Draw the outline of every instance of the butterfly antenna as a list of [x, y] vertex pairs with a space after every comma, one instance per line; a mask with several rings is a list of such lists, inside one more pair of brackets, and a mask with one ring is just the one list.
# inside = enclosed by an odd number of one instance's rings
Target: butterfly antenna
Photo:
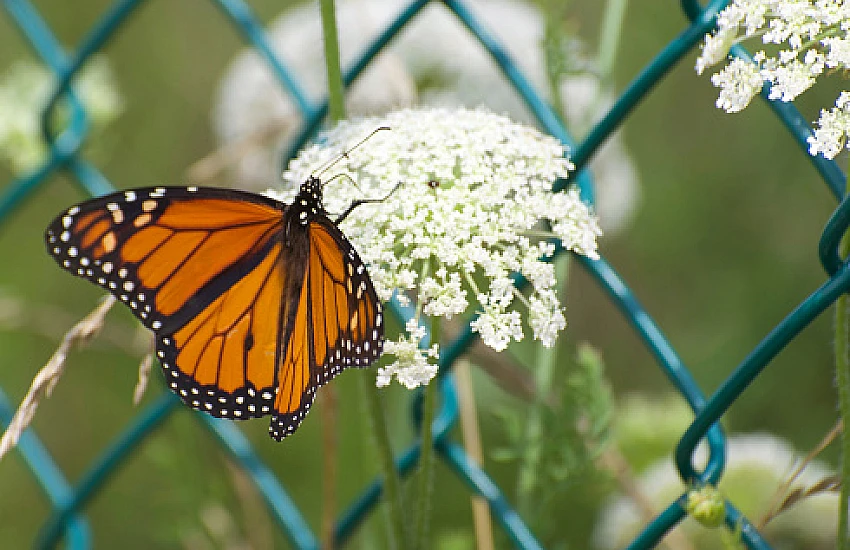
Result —
[[360, 141], [327, 163], [317, 172], [311, 173], [311, 177], [319, 177], [343, 158], [348, 158], [349, 153], [356, 149], [371, 138], [380, 131], [385, 130], [390, 130], [390, 127], [386, 126], [380, 126], [374, 130], [368, 135]]
[[378, 199], [362, 199], [353, 201], [343, 213], [337, 217], [337, 218], [333, 223], [338, 224], [346, 218], [354, 209], [363, 204], [378, 203], [385, 201], [401, 187], [402, 183], [398, 183], [392, 190], [383, 197]]
[[349, 174], [345, 173], [338, 173], [322, 183], [323, 188], [328, 184], [337, 179], [344, 178], [348, 180], [356, 189], [362, 193], [362, 191], [356, 181]]

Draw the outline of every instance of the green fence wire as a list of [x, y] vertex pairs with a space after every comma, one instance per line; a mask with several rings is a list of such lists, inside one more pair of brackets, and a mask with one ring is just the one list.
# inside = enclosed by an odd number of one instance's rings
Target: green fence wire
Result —
[[[607, 293], [654, 356], [665, 375], [690, 404], [696, 416], [678, 443], [675, 459], [682, 480], [689, 484], [717, 483], [724, 470], [725, 438], [717, 422], [777, 353], [850, 287], [850, 266], [839, 256], [839, 242], [850, 224], [850, 203], [844, 193], [844, 175], [831, 160], [808, 156], [821, 177], [840, 202], [823, 231], [819, 247], [820, 258], [828, 278], [765, 337], [711, 396], [705, 396], [668, 340], [625, 283], [604, 259], [593, 261], [579, 255], [580, 262]], [[50, 152], [40, 167], [4, 186], [0, 194], [0, 223], [58, 171], [65, 171], [87, 193], [96, 197], [114, 190], [109, 181], [79, 153], [89, 130], [89, 116], [75, 96], [72, 81], [84, 65], [127, 25], [144, 0], [116, 0], [75, 50], [65, 52], [34, 6], [25, 0], [2, 0], [5, 13], [57, 80], [42, 117], [42, 133]], [[703, 6], [695, 1], [681, 0], [682, 9], [691, 22], [638, 75], [583, 141], [575, 144], [561, 120], [528, 81], [499, 42], [472, 13], [462, 0], [443, 0], [444, 4], [492, 56], [544, 130], [571, 147], [577, 169], [575, 181], [586, 201], [593, 203], [593, 182], [584, 167], [600, 146], [665, 76], [713, 28], [715, 15], [727, 2], [719, 1]], [[118, 468], [179, 406], [179, 399], [169, 392], [144, 409], [90, 466], [75, 485], [68, 482], [31, 428], [24, 433], [17, 448], [53, 508], [35, 544], [41, 548], [55, 546], [63, 536], [67, 548], [90, 548], [93, 539], [85, 515], [85, 505], [111, 478]], [[468, 486], [469, 491], [487, 499], [491, 512], [517, 548], [533, 549], [541, 546], [491, 478], [447, 435], [459, 416], [451, 371], [452, 366], [477, 338], [468, 324], [458, 337], [443, 348], [440, 367], [441, 408], [434, 423], [433, 436], [437, 456]], [[257, 487], [277, 524], [295, 548], [319, 548], [318, 540], [281, 484], [235, 425], [198, 413], [203, 425]], [[313, 103], [271, 48], [264, 29], [243, 0], [214, 0], [215, 4], [246, 42], [255, 48], [303, 115], [303, 125], [284, 163], [318, 132], [327, 112], [327, 102]], [[406, 25], [416, 25], [416, 16], [430, 1], [420, 0], [411, 2], [343, 74], [345, 85], [349, 85]], [[336, 543], [344, 543], [379, 501], [383, 487], [380, 479], [374, 480], [339, 518], [335, 532]], [[639, 534], [628, 548], [652, 548], [686, 515], [684, 494], [677, 498]], [[767, 101], [768, 88], [761, 95], [804, 151], [811, 127], [791, 104]], [[758, 531], [727, 500], [725, 522], [730, 530], [739, 530], [744, 543], [751, 549], [771, 548]], [[395, 459], [401, 476], [411, 474], [418, 460], [420, 446], [417, 441]], [[60, 132], [52, 127], [53, 113], [61, 101], [70, 109], [70, 122]], [[695, 467], [693, 458], [696, 445], [705, 439], [710, 453], [705, 467]], [[4, 394], [0, 390], [0, 423], [8, 424], [12, 411]], [[395, 302], [390, 309], [403, 320], [410, 315]], [[735, 55], [748, 56], [743, 49], [735, 48]]]

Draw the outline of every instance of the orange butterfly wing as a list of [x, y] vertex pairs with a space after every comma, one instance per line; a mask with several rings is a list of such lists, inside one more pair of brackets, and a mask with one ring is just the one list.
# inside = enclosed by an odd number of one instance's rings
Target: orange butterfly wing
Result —
[[353, 247], [321, 208], [321, 185], [312, 178], [292, 206], [250, 193], [223, 189], [161, 187], [128, 191], [85, 202], [66, 211], [48, 227], [45, 237], [49, 252], [64, 269], [104, 287], [128, 305], [135, 316], [156, 333], [156, 351], [171, 389], [188, 405], [217, 417], [241, 419], [271, 415], [270, 435], [278, 441], [295, 430], [309, 410], [318, 388], [349, 366], [367, 367], [381, 354], [383, 342], [382, 309], [363, 264]]
[[316, 389], [329, 381], [348, 366], [367, 367], [379, 357], [382, 351], [384, 330], [381, 306], [362, 261], [350, 243], [335, 225], [324, 217], [309, 223], [307, 230], [308, 252], [303, 280], [297, 299], [289, 302], [285, 315], [287, 327], [274, 407], [275, 413], [271, 418], [270, 435], [278, 441], [296, 429], [312, 405]]
[[281, 230], [285, 205], [271, 199], [248, 193], [224, 189], [160, 187], [115, 193], [71, 208], [49, 225], [45, 237], [48, 250], [62, 267], [107, 289], [130, 307], [135, 316], [157, 333], [156, 351], [169, 385], [187, 405], [218, 417], [235, 418], [261, 417], [272, 412], [282, 327], [281, 322], [283, 283]]

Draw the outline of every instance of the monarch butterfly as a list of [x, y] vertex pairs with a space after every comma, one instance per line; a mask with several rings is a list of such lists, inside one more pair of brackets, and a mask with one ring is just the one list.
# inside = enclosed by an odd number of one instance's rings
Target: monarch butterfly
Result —
[[189, 406], [220, 418], [243, 419], [271, 415], [270, 436], [278, 442], [296, 430], [314, 402], [316, 390], [347, 367], [367, 367], [381, 355], [384, 339], [383, 311], [363, 262], [337, 225], [355, 207], [370, 200], [356, 201], [333, 222], [323, 206], [323, 183], [312, 174], [303, 184], [291, 205], [244, 191], [196, 187], [155, 187], [120, 192], [74, 205], [56, 218], [44, 234], [48, 251], [62, 268], [99, 285], [125, 303], [139, 320], [156, 334], [156, 353], [170, 388]]

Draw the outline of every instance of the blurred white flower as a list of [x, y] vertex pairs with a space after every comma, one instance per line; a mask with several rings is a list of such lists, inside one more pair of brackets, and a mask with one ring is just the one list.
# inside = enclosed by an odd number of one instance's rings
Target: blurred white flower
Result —
[[[850, 24], [850, 3], [838, 0], [734, 0], [718, 15], [718, 26], [713, 34], [706, 35], [701, 56], [697, 59], [696, 70], [700, 75], [707, 67], [720, 63], [725, 59], [732, 45], [747, 39], [759, 39], [772, 50], [772, 56], [760, 49], [754, 56], [753, 63], [731, 58], [724, 69], [712, 76], [711, 82], [721, 90], [717, 103], [718, 107], [731, 113], [741, 111], [762, 89], [764, 81], [771, 84], [770, 99], [790, 102], [813, 86], [826, 69], [846, 71], [850, 66], [850, 42], [846, 37]], [[809, 138], [810, 155], [822, 154], [827, 158], [833, 158], [845, 147], [847, 123], [842, 115], [846, 102], [841, 93], [832, 111], [822, 110], [814, 136]]]
[[[767, 510], [778, 487], [784, 483], [800, 457], [787, 442], [771, 434], [757, 434], [731, 436], [727, 441], [727, 465], [719, 486], [719, 491], [753, 521]], [[835, 547], [839, 498], [838, 493], [821, 493], [802, 500], [769, 522], [762, 531], [777, 547], [788, 548], [827, 549]], [[619, 496], [608, 504], [598, 517], [594, 534], [595, 546], [601, 549], [622, 548], [632, 540], [645, 525], [636, 503], [624, 496]], [[679, 477], [671, 458], [665, 458], [647, 469], [636, 481], [639, 490], [659, 513], [686, 490]], [[707, 529], [688, 517], [675, 530], [684, 533], [697, 549], [722, 547], [719, 530]], [[807, 487], [820, 481], [833, 473], [822, 463], [815, 460], [807, 465], [795, 485]], [[698, 462], [705, 462], [706, 456], [705, 449], [700, 448]]]
[[[533, 120], [524, 103], [485, 50], [456, 17], [442, 4], [434, 1], [423, 10], [353, 84], [346, 97], [350, 116], [377, 114], [413, 105], [487, 107], [494, 112], [507, 113], [512, 119], [528, 123]], [[221, 145], [232, 144], [276, 127], [278, 136], [267, 145], [244, 154], [237, 164], [237, 179], [242, 187], [264, 188], [278, 178], [279, 155], [301, 119], [293, 100], [282, 91], [261, 58], [251, 50], [239, 54], [223, 78], [212, 117]], [[545, 94], [548, 90], [543, 49], [544, 21], [536, 7], [514, 0], [472, 0], [465, 3], [504, 46], [535, 88]], [[318, 6], [311, 4], [289, 9], [268, 27], [273, 50], [279, 54], [313, 101], [323, 96], [327, 89]], [[589, 164], [598, 188], [598, 210], [604, 230], [617, 231], [629, 221], [640, 197], [636, 171], [619, 138], [615, 134]], [[395, 18], [401, 6], [392, 0], [345, 0], [336, 2], [342, 67], [350, 66], [355, 56]], [[592, 75], [567, 76], [560, 87], [569, 125], [576, 132], [586, 132], [610, 101], [603, 101], [598, 79]]]
[[[550, 266], [541, 259], [554, 253], [554, 246], [541, 242], [555, 238], [567, 249], [597, 259], [596, 238], [601, 232], [595, 219], [574, 188], [561, 194], [550, 191], [555, 179], [566, 177], [571, 166], [563, 148], [555, 139], [484, 110], [421, 109], [395, 112], [382, 117], [343, 122], [294, 159], [282, 177], [289, 188], [283, 193], [271, 193], [280, 200], [291, 201], [299, 184], [314, 168], [322, 166], [381, 125], [392, 129], [375, 134], [367, 143], [339, 159], [333, 166], [335, 177], [325, 191], [325, 206], [329, 212], [342, 212], [355, 199], [388, 197], [379, 203], [365, 204], [353, 210], [340, 226], [366, 261], [379, 298], [386, 301], [395, 293], [401, 301], [415, 304], [416, 318], [407, 327], [408, 335], [385, 346], [385, 353], [398, 357], [396, 362], [380, 371], [379, 384], [385, 385], [393, 375], [409, 388], [425, 382], [437, 371], [422, 355], [437, 356], [437, 350], [418, 350], [423, 334], [419, 320], [421, 315], [449, 318], [471, 310], [480, 314], [472, 326], [488, 346], [501, 351], [511, 342], [523, 339], [524, 332], [520, 306], [528, 310], [532, 335], [550, 347], [566, 323], [553, 289], [556, 282]], [[518, 292], [509, 276], [517, 271], [533, 282], [527, 296]], [[547, 231], [545, 226], [568, 229]]]
[[[18, 61], [5, 71], [0, 78], [0, 158], [4, 158], [12, 167], [15, 173], [20, 174], [33, 169], [44, 161], [47, 151], [41, 135], [41, 114], [55, 86], [54, 75], [42, 66], [30, 62]], [[111, 70], [106, 59], [96, 55], [83, 69], [73, 85], [79, 99], [91, 121], [94, 130], [100, 130], [123, 111], [123, 100], [116, 88]], [[67, 119], [68, 111], [61, 106], [57, 110], [59, 126]]]

